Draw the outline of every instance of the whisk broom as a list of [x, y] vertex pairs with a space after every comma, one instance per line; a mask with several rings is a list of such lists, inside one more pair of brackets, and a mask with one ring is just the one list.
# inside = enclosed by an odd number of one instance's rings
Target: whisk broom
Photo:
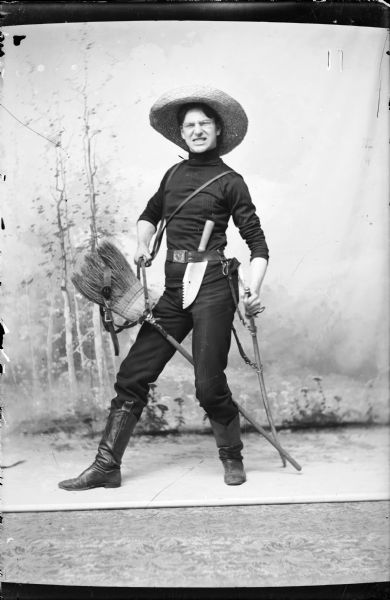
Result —
[[[109, 270], [111, 292], [109, 301], [110, 309], [118, 315], [131, 322], [137, 321], [143, 314], [145, 307], [143, 286], [134, 273], [126, 258], [122, 253], [111, 241], [103, 240], [98, 246], [95, 252], [86, 252], [79, 256], [71, 279], [77, 290], [89, 300], [102, 306], [106, 306], [106, 301], [103, 290], [106, 285], [106, 274]], [[151, 296], [150, 301], [151, 305], [155, 304], [156, 299]]]

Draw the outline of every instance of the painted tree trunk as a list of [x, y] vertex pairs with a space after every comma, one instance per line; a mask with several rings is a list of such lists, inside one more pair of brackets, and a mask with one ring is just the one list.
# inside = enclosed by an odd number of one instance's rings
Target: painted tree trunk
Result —
[[115, 356], [115, 352], [114, 347], [110, 336], [107, 332], [104, 336], [104, 340], [105, 356], [107, 367], [107, 375], [109, 379], [110, 384], [114, 382], [118, 368], [117, 361], [117, 357]]
[[47, 328], [46, 343], [46, 352], [47, 374], [47, 381], [50, 393], [52, 391], [53, 385], [53, 335], [54, 325], [55, 303], [55, 291], [54, 287], [52, 287], [50, 296], [50, 300], [48, 320]]
[[84, 373], [86, 369], [87, 363], [86, 356], [84, 352], [83, 345], [83, 336], [81, 331], [80, 320], [80, 313], [78, 304], [77, 295], [74, 288], [73, 293], [75, 312], [75, 316], [76, 328], [78, 344], [78, 350], [80, 358], [80, 364], [82, 372]]
[[106, 382], [104, 352], [101, 325], [101, 319], [98, 305], [93, 303], [93, 319], [94, 341], [95, 356], [98, 379], [98, 392], [97, 394], [99, 403], [104, 404]]
[[32, 393], [34, 400], [37, 400], [37, 392], [39, 385], [39, 376], [37, 371], [37, 367], [35, 357], [34, 339], [33, 332], [31, 313], [30, 301], [29, 288], [27, 283], [25, 283], [25, 288], [27, 308], [27, 314], [29, 337], [30, 361], [32, 373]]
[[64, 283], [61, 288], [64, 304], [65, 335], [65, 341], [68, 370], [68, 376], [72, 405], [75, 405], [77, 397], [77, 384], [73, 351], [73, 342], [72, 321], [70, 304], [69, 291]]

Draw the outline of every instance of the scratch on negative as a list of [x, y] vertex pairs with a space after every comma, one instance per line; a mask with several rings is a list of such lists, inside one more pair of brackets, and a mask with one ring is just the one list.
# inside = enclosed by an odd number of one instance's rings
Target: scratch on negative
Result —
[[381, 72], [382, 64], [385, 51], [386, 45], [389, 35], [390, 34], [387, 34], [385, 40], [382, 50], [381, 58], [379, 68], [379, 79], [378, 96], [377, 111], [376, 115], [378, 119], [380, 105], [381, 95], [382, 79]]
[[149, 507], [154, 501], [157, 497], [170, 487], [176, 483], [182, 478], [190, 472], [196, 468], [196, 467], [204, 462], [204, 459], [201, 459], [197, 464], [193, 466], [188, 468], [178, 477], [170, 483], [157, 492], [149, 502], [147, 506]]

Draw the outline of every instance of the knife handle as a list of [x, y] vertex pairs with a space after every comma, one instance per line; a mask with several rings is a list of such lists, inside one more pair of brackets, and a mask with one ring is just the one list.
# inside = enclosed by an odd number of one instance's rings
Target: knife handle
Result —
[[206, 220], [202, 235], [198, 249], [198, 251], [205, 251], [212, 232], [214, 227], [215, 223], [213, 220], [207, 219], [209, 220]]

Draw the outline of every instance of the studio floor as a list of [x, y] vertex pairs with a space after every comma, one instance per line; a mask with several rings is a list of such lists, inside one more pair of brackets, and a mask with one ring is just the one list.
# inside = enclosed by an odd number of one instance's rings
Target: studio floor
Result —
[[[256, 433], [244, 434], [245, 454], [248, 476], [247, 490], [256, 489], [257, 498], [276, 495], [265, 488], [274, 481], [276, 491], [279, 479], [286, 477], [286, 482], [310, 480], [309, 489], [313, 492], [314, 473], [318, 470], [324, 475], [318, 500], [307, 502], [285, 496], [283, 501], [246, 502], [244, 496], [241, 500], [211, 505], [156, 506], [123, 508], [112, 506], [112, 495], [130, 491], [149, 469], [152, 479], [169, 475], [170, 470], [190, 455], [198, 467], [184, 473], [193, 486], [197, 480], [202, 490], [206, 485], [215, 485], [214, 495], [220, 497], [221, 466], [207, 453], [214, 453], [213, 438], [204, 435], [158, 438], [135, 438], [124, 464], [125, 486], [106, 495], [107, 508], [75, 510], [76, 505], [61, 510], [36, 508], [30, 512], [22, 507], [31, 497], [29, 486], [50, 474], [45, 461], [53, 452], [57, 462], [56, 481], [69, 468], [76, 474], [87, 465], [96, 448], [96, 439], [79, 439], [62, 435], [15, 439], [5, 443], [6, 483], [17, 482], [22, 510], [5, 511], [3, 526], [3, 581], [55, 585], [154, 587], [267, 587], [349, 584], [389, 581], [389, 503], [385, 493], [388, 482], [388, 429], [384, 427], [357, 428], [298, 432], [280, 432], [283, 445], [302, 466], [302, 473], [298, 475], [290, 465], [284, 470], [277, 452]], [[361, 500], [347, 501], [339, 494], [342, 481], [350, 470], [355, 487], [360, 480]], [[74, 493], [61, 492], [79, 503], [85, 501], [84, 492]], [[325, 498], [327, 486], [337, 491], [332, 502]], [[329, 483], [325, 481], [332, 472], [338, 475]], [[165, 465], [166, 471], [156, 469], [156, 463]], [[16, 459], [26, 461], [11, 468]], [[228, 500], [231, 489], [225, 486]], [[378, 499], [372, 494], [374, 484]], [[264, 481], [264, 495], [260, 493]]]

